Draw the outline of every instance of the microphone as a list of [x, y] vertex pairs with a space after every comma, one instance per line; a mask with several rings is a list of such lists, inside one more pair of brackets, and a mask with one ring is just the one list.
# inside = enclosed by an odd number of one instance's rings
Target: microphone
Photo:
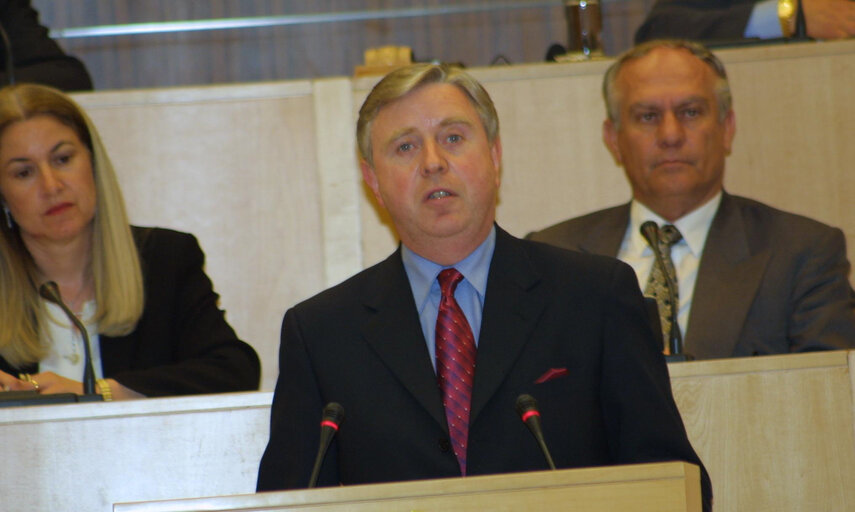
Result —
[[319, 447], [314, 466], [309, 481], [308, 488], [314, 488], [317, 482], [321, 466], [329, 446], [333, 438], [344, 418], [344, 409], [339, 403], [333, 402], [329, 402], [323, 410], [321, 422], [320, 421], [321, 429]]
[[92, 364], [90, 344], [88, 333], [84, 325], [63, 301], [60, 292], [56, 283], [52, 281], [48, 281], [39, 286], [39, 294], [47, 300], [59, 306], [69, 319], [82, 335], [84, 347], [84, 365], [83, 386], [84, 394], [88, 399], [78, 401], [96, 401], [103, 400], [103, 396], [95, 394], [95, 381], [94, 370]]
[[545, 56], [545, 62], [555, 62], [557, 61], [556, 57], [565, 55], [567, 53], [567, 49], [563, 46], [557, 43], [553, 43], [548, 49]]
[[515, 404], [516, 411], [522, 420], [534, 436], [549, 466], [553, 470], [557, 469], [546, 444], [541, 427], [540, 414], [538, 408], [536, 399], [530, 395], [526, 394], [522, 394], [517, 397]]
[[803, 2], [800, 0], [796, 2], [796, 15], [795, 28], [792, 39], [802, 41], [812, 40], [812, 38], [808, 37], [807, 32], [806, 21], [803, 9]]
[[655, 256], [656, 263], [659, 267], [665, 279], [671, 305], [670, 312], [671, 324], [668, 343], [669, 344], [670, 354], [666, 355], [666, 360], [671, 362], [682, 361], [686, 361], [693, 358], [688, 355], [683, 353], [683, 343], [678, 321], [678, 306], [676, 294], [676, 286], [666, 269], [663, 255], [659, 245], [659, 228], [655, 221], [646, 221], [641, 225], [640, 230], [642, 235], [651, 247]]

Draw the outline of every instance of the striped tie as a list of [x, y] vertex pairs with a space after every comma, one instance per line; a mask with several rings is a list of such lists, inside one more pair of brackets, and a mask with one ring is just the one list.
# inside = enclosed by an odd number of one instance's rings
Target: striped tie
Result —
[[454, 297], [454, 290], [463, 277], [456, 269], [450, 268], [440, 272], [438, 279], [441, 291], [441, 297], [436, 326], [436, 357], [438, 381], [442, 394], [452, 446], [459, 463], [462, 475], [466, 476], [466, 460], [470, 407], [475, 365], [476, 349], [472, 331], [460, 307]]

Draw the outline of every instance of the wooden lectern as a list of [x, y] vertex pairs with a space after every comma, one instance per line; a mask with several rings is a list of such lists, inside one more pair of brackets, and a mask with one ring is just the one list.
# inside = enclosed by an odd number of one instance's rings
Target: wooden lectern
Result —
[[702, 511], [699, 467], [683, 462], [658, 463], [548, 471], [365, 485], [206, 498], [115, 504], [113, 512], [270, 511], [324, 510], [329, 512], [473, 511], [565, 510], [599, 512], [619, 510], [625, 512], [696, 512]]

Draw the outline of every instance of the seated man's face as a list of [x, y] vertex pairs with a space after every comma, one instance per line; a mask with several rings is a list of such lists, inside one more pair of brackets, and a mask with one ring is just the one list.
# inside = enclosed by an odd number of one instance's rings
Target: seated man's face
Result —
[[490, 143], [479, 115], [466, 94], [455, 85], [434, 83], [421, 86], [382, 108], [372, 123], [370, 134], [374, 167], [362, 162], [363, 176], [379, 202], [389, 211], [402, 242], [415, 252], [443, 264], [455, 263], [439, 261], [430, 253], [437, 243], [459, 243], [462, 247], [475, 243], [472, 249], [485, 239], [494, 221], [498, 189], [501, 151], [499, 140]]
[[604, 126], [604, 141], [619, 164], [623, 166], [632, 187], [634, 197], [658, 213], [658, 205], [667, 204], [683, 204], [678, 217], [705, 203], [721, 190], [726, 156], [730, 153], [735, 126], [732, 110], [720, 121], [715, 88], [717, 76], [710, 67], [684, 49], [656, 48], [643, 57], [627, 62], [617, 76], [615, 86], [620, 118], [619, 127], [607, 120]]

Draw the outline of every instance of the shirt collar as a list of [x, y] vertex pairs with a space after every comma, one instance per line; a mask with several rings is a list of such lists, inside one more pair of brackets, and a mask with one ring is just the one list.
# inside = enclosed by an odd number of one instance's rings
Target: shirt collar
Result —
[[[700, 207], [685, 215], [671, 224], [677, 227], [684, 239], [677, 243], [686, 245], [694, 256], [699, 258], [703, 251], [708, 232], [720, 204], [723, 192], [719, 191], [713, 198]], [[633, 199], [630, 206], [629, 244], [628, 249], [629, 254], [638, 257], [652, 252], [644, 237], [640, 233], [640, 226], [645, 222], [651, 220], [657, 223], [660, 227], [668, 222], [641, 203]]]
[[487, 237], [475, 250], [462, 260], [452, 265], [444, 266], [440, 265], [420, 256], [402, 244], [401, 250], [404, 267], [408, 277], [419, 313], [423, 311], [429, 297], [432, 286], [436, 285], [438, 291], [437, 277], [440, 271], [446, 268], [456, 268], [476, 291], [482, 303], [485, 297], [490, 264], [495, 247], [496, 237], [495, 225], [493, 227]]

